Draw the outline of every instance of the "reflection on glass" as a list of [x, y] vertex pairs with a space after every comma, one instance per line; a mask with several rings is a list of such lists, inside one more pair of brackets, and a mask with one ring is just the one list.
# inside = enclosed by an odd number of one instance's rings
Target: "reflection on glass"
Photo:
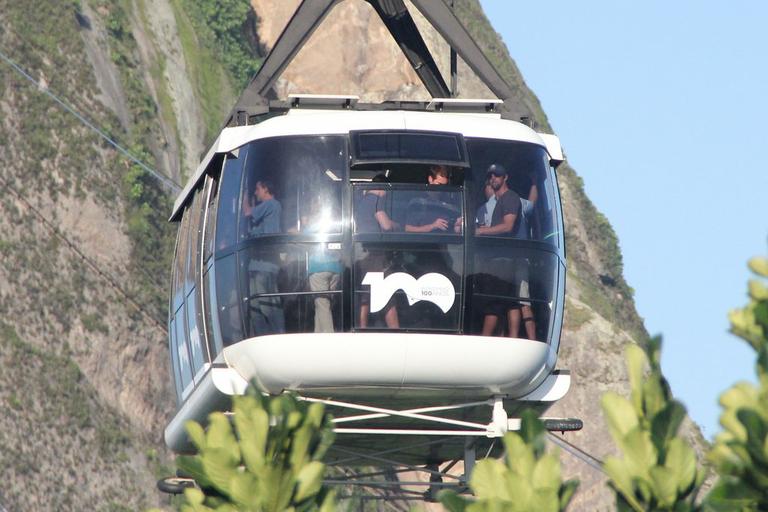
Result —
[[243, 146], [234, 154], [228, 156], [223, 168], [217, 208], [215, 238], [216, 251], [225, 250], [233, 246], [236, 240], [236, 232], [238, 213], [238, 197], [239, 199], [243, 165], [248, 158], [248, 146]]
[[215, 290], [216, 283], [215, 278], [215, 268], [212, 264], [203, 277], [203, 285], [204, 283], [203, 293], [205, 316], [206, 321], [207, 335], [212, 360], [220, 353], [223, 347], [221, 339], [221, 329], [219, 323], [218, 308]]
[[193, 292], [187, 297], [186, 302], [188, 324], [189, 342], [190, 350], [192, 358], [192, 364], [193, 374], [196, 374], [207, 360], [207, 354], [203, 347], [202, 334], [199, 329], [197, 321], [197, 296], [196, 289], [193, 289]]
[[218, 180], [209, 176], [208, 179], [207, 186], [210, 190], [209, 200], [206, 211], [206, 220], [204, 238], [204, 249], [203, 264], [207, 263], [213, 254], [214, 248], [214, 227], [216, 223], [216, 214], [218, 203]]
[[[239, 231], [241, 240], [277, 233], [304, 233], [304, 223], [314, 214], [315, 202], [328, 208], [326, 232], [340, 233], [341, 191], [342, 180], [345, 176], [345, 138], [338, 136], [301, 136], [272, 138], [255, 141], [249, 144], [249, 155], [242, 185], [242, 212]], [[268, 194], [263, 193], [266, 187]]]
[[188, 237], [190, 221], [190, 216], [186, 208], [183, 212], [183, 216], [179, 226], [174, 264], [173, 281], [173, 293], [172, 310], [175, 312], [183, 303], [185, 294], [184, 289], [186, 265], [189, 250]]
[[[320, 292], [336, 290], [339, 288], [342, 269], [340, 258], [340, 250], [334, 250], [324, 243], [316, 245], [309, 255], [307, 264], [309, 287], [312, 292]], [[333, 219], [337, 219], [341, 216], [333, 211], [332, 207], [322, 205], [319, 200], [313, 200], [310, 208], [307, 217], [302, 219], [302, 226], [305, 233], [316, 234], [334, 232]], [[314, 296], [314, 333], [335, 332], [332, 309], [332, 295], [326, 294], [319, 294]], [[332, 248], [340, 245], [333, 243]]]
[[279, 268], [275, 261], [274, 255], [262, 253], [245, 261], [244, 273], [246, 277], [247, 294], [246, 299], [247, 308], [246, 315], [248, 332], [257, 335], [285, 333], [285, 320], [280, 296], [275, 295], [278, 291], [277, 281]]
[[215, 263], [216, 281], [216, 302], [218, 306], [219, 325], [221, 332], [221, 339], [224, 346], [230, 345], [244, 339], [239, 304], [240, 295], [238, 290], [237, 271], [235, 263], [235, 254], [226, 257], [217, 259]]
[[182, 307], [177, 311], [175, 318], [176, 335], [175, 338], [179, 364], [179, 369], [182, 385], [181, 390], [185, 390], [192, 380], [192, 372], [189, 354], [187, 348], [187, 343], [185, 331], [185, 321], [184, 308]]
[[177, 399], [177, 403], [181, 403], [183, 387], [180, 375], [180, 370], [175, 328], [175, 320], [172, 319], [169, 323], [168, 331], [169, 335], [169, 352], [171, 356], [172, 366], [172, 370]]

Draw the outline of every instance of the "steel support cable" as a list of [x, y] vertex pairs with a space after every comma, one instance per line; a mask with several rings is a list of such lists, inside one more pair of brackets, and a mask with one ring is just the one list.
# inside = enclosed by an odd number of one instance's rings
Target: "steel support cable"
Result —
[[[399, 466], [400, 467], [409, 469], [410, 471], [427, 473], [431, 475], [455, 479], [456, 481], [461, 480], [461, 478], [457, 476], [451, 475], [421, 467], [396, 461], [371, 454], [361, 455], [361, 458], [368, 459], [378, 462], [382, 462], [388, 465], [395, 467]], [[356, 452], [338, 447], [332, 447], [333, 450], [343, 453], [358, 455]]]
[[83, 260], [92, 270], [109, 284], [114, 289], [131, 305], [141, 314], [151, 321], [165, 336], [168, 333], [166, 325], [158, 320], [149, 312], [120, 285], [117, 280], [99, 267], [97, 263], [92, 260], [79, 249], [75, 243], [70, 240], [55, 226], [44, 217], [41, 212], [24, 197], [13, 187], [5, 177], [0, 177], [0, 181], [4, 189], [9, 191], [31, 211], [38, 219], [45, 226], [58, 238], [64, 242], [70, 250]]
[[564, 449], [583, 462], [604, 475], [606, 474], [603, 468], [603, 462], [582, 449], [560, 437], [556, 436], [552, 432], [548, 432], [548, 437], [551, 442]]
[[38, 81], [0, 50], [0, 58], [13, 69], [31, 83], [35, 85], [38, 90], [46, 95], [68, 112], [74, 116], [83, 124], [97, 134], [108, 143], [129, 159], [156, 178], [174, 194], [179, 194], [183, 188], [179, 184], [150, 167], [133, 155], [126, 149], [113, 139], [105, 132], [96, 126], [58, 96], [49, 90], [47, 86], [43, 87]]

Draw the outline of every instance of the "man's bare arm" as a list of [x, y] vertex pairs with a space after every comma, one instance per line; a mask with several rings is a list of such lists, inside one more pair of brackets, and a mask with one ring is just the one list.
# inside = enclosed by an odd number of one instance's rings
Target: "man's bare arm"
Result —
[[511, 233], [514, 227], [517, 216], [516, 214], [507, 214], [503, 216], [502, 223], [495, 226], [482, 226], [477, 228], [476, 233], [479, 235], [493, 235]]

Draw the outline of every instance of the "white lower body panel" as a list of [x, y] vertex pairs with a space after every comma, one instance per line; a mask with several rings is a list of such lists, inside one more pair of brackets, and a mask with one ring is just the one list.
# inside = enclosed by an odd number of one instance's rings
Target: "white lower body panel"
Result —
[[248, 381], [254, 378], [263, 391], [277, 393], [287, 390], [317, 392], [325, 390], [352, 396], [372, 387], [385, 394], [417, 393], [421, 390], [430, 394], [443, 390], [451, 394], [460, 389], [478, 396], [504, 395], [521, 396], [536, 388], [553, 368], [548, 368], [550, 346], [540, 342], [515, 338], [403, 333], [316, 333], [266, 336], [245, 340], [224, 349], [226, 362]]
[[[166, 444], [175, 452], [186, 452], [192, 449], [184, 429], [186, 420], [204, 422], [210, 412], [227, 409], [230, 395], [242, 394], [249, 382], [255, 382], [260, 391], [273, 394], [292, 390], [306, 397], [339, 400], [403, 411], [411, 409], [459, 405], [443, 415], [488, 423], [492, 409], [484, 402], [501, 397], [505, 410], [513, 417], [529, 406], [541, 413], [566, 394], [570, 386], [570, 374], [566, 371], [553, 371], [556, 355], [548, 344], [530, 340], [511, 338], [412, 333], [312, 333], [264, 336], [245, 340], [224, 349], [209, 372], [180, 409], [165, 431]], [[437, 428], [420, 421], [391, 415], [361, 422], [360, 426], [368, 429], [386, 427], [423, 433], [425, 428]], [[366, 443], [356, 435], [346, 436], [340, 434], [336, 444]], [[332, 411], [337, 418], [354, 412], [348, 408], [337, 408]], [[460, 404], [477, 400], [482, 401], [468, 408]]]

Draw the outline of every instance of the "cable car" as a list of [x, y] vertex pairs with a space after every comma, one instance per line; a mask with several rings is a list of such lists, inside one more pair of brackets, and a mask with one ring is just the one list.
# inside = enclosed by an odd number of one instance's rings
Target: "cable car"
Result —
[[[269, 395], [290, 391], [334, 408], [337, 435], [335, 459], [348, 461], [350, 454], [378, 455], [402, 447], [400, 460], [419, 466], [464, 457], [468, 465], [477, 450], [493, 447], [493, 439], [520, 424], [516, 417], [524, 407], [543, 412], [569, 390], [570, 373], [556, 368], [563, 313], [566, 270], [562, 212], [554, 168], [564, 160], [557, 136], [538, 133], [525, 124], [509, 119], [505, 104], [509, 89], [496, 92], [502, 100], [440, 99], [444, 84], [434, 66], [425, 82], [435, 98], [431, 101], [360, 104], [358, 97], [295, 95], [283, 101], [265, 99], [274, 79], [335, 2], [303, 2], [174, 206], [171, 220], [179, 226], [170, 300], [169, 349], [178, 409], [165, 431], [166, 444], [176, 453], [192, 450], [183, 425], [188, 419], [204, 422], [209, 412], [228, 409], [230, 396], [244, 392], [250, 382]], [[413, 2], [468, 62], [474, 58], [487, 84], [503, 84], [450, 11], [442, 2]], [[395, 2], [370, 1], [393, 32], [423, 42]]]

